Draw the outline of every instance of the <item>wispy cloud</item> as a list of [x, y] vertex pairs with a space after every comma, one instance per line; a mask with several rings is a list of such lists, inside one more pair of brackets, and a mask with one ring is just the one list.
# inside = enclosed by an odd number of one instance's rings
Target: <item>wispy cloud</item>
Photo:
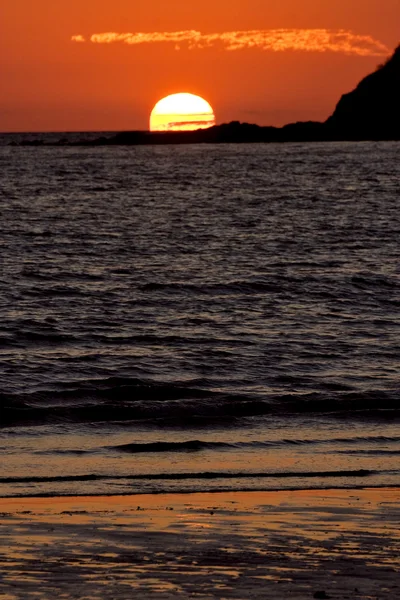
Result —
[[290, 50], [312, 52], [334, 52], [362, 56], [387, 56], [391, 51], [384, 44], [368, 35], [361, 35], [345, 30], [311, 29], [278, 29], [272, 30], [233, 31], [220, 33], [204, 34], [195, 30], [188, 30], [171, 32], [129, 33], [106, 32], [93, 34], [87, 40], [81, 35], [75, 35], [70, 39], [75, 42], [82, 42], [87, 41], [97, 44], [123, 43], [130, 45], [136, 45], [162, 43], [174, 44], [176, 49], [186, 47], [190, 49], [199, 49], [213, 47], [218, 47], [231, 51], [253, 48], [265, 51], [281, 52]]

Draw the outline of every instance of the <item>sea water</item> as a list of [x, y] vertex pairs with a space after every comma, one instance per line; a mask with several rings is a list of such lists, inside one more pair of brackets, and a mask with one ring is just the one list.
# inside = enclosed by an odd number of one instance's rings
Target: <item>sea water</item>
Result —
[[10, 144], [21, 136], [2, 136], [0, 146], [0, 496], [71, 494], [119, 494], [144, 492], [381, 486], [400, 485], [400, 248], [400, 143], [348, 143], [110, 147], [45, 146], [25, 147]]

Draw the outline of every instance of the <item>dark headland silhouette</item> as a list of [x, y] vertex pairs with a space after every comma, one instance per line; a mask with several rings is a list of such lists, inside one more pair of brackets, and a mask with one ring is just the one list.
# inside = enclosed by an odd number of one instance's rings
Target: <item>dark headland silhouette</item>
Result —
[[324, 125], [333, 133], [352, 138], [361, 139], [369, 138], [376, 139], [400, 139], [400, 44], [389, 59], [374, 72], [363, 79], [353, 91], [342, 96], [334, 112]]
[[[311, 141], [389, 140], [400, 140], [400, 44], [389, 59], [374, 72], [365, 77], [352, 92], [343, 95], [338, 103], [334, 112], [325, 122], [297, 122], [280, 127], [262, 126], [235, 121], [201, 130], [177, 132], [161, 132], [139, 131], [121, 132], [109, 137], [103, 136], [96, 139], [74, 142], [74, 145], [136, 145], [159, 144], [220, 143], [241, 143]], [[57, 144], [66, 144], [68, 140], [60, 140]], [[39, 145], [39, 141], [25, 143]]]

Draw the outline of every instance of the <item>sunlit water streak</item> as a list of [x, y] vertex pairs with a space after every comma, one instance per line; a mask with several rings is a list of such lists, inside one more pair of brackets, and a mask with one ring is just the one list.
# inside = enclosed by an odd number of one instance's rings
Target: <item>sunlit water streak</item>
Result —
[[399, 143], [249, 145], [82, 148], [29, 148], [1, 146], [12, 139], [7, 135], [0, 140], [1, 264], [0, 311], [1, 452], [0, 495], [50, 493], [119, 493], [168, 490], [270, 488], [399, 484], [400, 224], [398, 205], [400, 194]]

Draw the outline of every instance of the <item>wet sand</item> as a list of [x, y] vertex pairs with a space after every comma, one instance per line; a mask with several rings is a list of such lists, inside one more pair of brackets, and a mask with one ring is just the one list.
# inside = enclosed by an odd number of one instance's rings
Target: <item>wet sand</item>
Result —
[[151, 495], [110, 497], [0, 499], [0, 596], [1, 600], [42, 598], [111, 599], [167, 599], [171, 598], [222, 599], [300, 599], [319, 598], [371, 600], [394, 600], [400, 597], [400, 489], [380, 489], [376, 490], [343, 490]]

